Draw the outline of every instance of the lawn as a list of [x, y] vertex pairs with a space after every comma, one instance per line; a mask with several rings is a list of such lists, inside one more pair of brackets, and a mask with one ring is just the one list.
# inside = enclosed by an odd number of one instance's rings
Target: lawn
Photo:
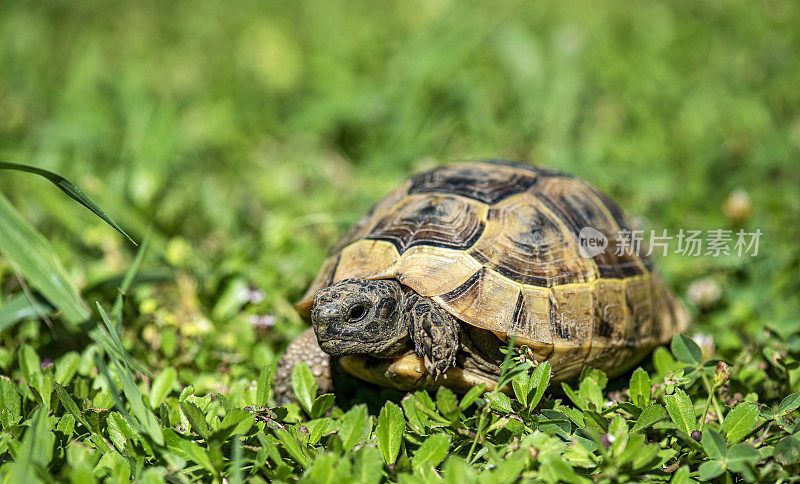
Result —
[[[386, 2], [218, 2], [212, 1], [0, 2], [0, 161], [27, 164], [58, 173], [73, 182], [140, 245], [134, 244], [39, 175], [0, 169], [0, 481], [138, 481], [479, 482], [702, 481], [787, 481], [800, 475], [800, 234], [800, 4], [791, 1], [611, 2]], [[549, 385], [545, 365], [519, 364], [505, 376], [513, 380], [513, 398], [500, 393], [401, 392], [363, 386], [316, 400], [308, 373], [299, 370], [294, 381], [298, 403], [278, 408], [271, 393], [271, 369], [288, 343], [308, 326], [293, 310], [333, 243], [371, 204], [412, 173], [455, 160], [483, 158], [522, 160], [575, 174], [609, 194], [647, 229], [762, 232], [757, 255], [681, 255], [675, 242], [655, 263], [692, 313], [690, 332], [644, 360], [637, 371], [610, 380], [599, 371], [586, 371], [579, 382]]]

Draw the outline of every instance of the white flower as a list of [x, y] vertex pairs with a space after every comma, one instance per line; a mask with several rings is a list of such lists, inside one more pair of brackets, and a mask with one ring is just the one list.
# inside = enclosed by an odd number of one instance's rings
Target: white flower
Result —
[[249, 324], [257, 328], [269, 328], [275, 325], [276, 320], [274, 316], [270, 315], [250, 315], [247, 320]]
[[714, 279], [707, 277], [695, 281], [690, 285], [687, 291], [687, 298], [695, 304], [701, 307], [707, 307], [717, 302], [721, 298], [722, 290], [719, 284]]

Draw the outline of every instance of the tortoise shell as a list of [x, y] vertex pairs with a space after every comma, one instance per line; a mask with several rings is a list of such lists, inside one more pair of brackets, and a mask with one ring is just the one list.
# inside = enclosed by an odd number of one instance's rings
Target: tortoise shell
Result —
[[[346, 278], [395, 279], [422, 295], [431, 298], [464, 323], [493, 332], [504, 341], [513, 336], [517, 345], [527, 345], [539, 361], [550, 360], [556, 381], [575, 377], [586, 365], [618, 375], [687, 326], [687, 314], [647, 257], [621, 250], [620, 230], [632, 230], [632, 224], [612, 200], [580, 179], [556, 171], [513, 163], [487, 162], [457, 164], [434, 169], [411, 178], [374, 205], [336, 244], [311, 286], [296, 307], [307, 319], [317, 290]], [[579, 232], [589, 226], [608, 238], [606, 249], [592, 256], [580, 250]]]

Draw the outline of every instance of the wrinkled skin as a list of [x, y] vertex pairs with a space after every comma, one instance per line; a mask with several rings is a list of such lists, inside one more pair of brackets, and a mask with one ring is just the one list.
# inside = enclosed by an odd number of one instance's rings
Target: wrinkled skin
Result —
[[404, 296], [400, 284], [390, 280], [380, 280], [348, 279], [328, 287], [320, 289], [315, 295], [311, 318], [320, 349], [333, 356], [340, 356], [356, 354], [367, 354], [381, 358], [385, 358], [400, 355], [407, 346], [409, 339], [409, 331], [402, 313]]
[[449, 368], [455, 366], [459, 330], [457, 321], [447, 312], [430, 299], [422, 297], [393, 280], [346, 279], [316, 292], [311, 318], [320, 349], [333, 356], [364, 354], [379, 358], [388, 358], [401, 355], [408, 350], [411, 340], [417, 354], [424, 359], [427, 370], [435, 379]]
[[317, 378], [318, 385], [329, 387], [330, 361], [320, 356], [340, 357], [350, 355], [366, 355], [383, 359], [401, 356], [412, 349], [424, 362], [426, 371], [435, 381], [449, 369], [455, 367], [459, 343], [460, 326], [456, 319], [432, 300], [421, 296], [394, 280], [347, 279], [321, 289], [315, 295], [311, 318], [318, 348], [309, 349], [309, 332], [305, 333], [291, 344], [279, 363], [276, 384], [283, 390], [276, 393], [279, 400], [292, 399], [287, 393], [290, 387], [287, 381], [295, 364], [300, 361], [306, 362]]

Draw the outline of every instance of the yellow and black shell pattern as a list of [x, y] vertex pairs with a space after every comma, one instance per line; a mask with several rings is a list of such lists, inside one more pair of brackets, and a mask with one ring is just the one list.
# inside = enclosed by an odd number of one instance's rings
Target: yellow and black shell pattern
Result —
[[[539, 361], [550, 360], [556, 381], [573, 378], [586, 366], [604, 370], [612, 375], [622, 373], [653, 349], [687, 327], [688, 315], [647, 257], [621, 249], [620, 231], [633, 228], [618, 206], [605, 195], [578, 178], [559, 172], [515, 163], [489, 161], [456, 164], [430, 170], [408, 180], [377, 203], [337, 243], [297, 308], [307, 318], [317, 289], [347, 278], [395, 279], [422, 295], [432, 299], [464, 323], [490, 331], [505, 341], [513, 336], [517, 345], [527, 345]], [[609, 240], [606, 249], [591, 257], [579, 248], [579, 232], [588, 226], [602, 233]]]

